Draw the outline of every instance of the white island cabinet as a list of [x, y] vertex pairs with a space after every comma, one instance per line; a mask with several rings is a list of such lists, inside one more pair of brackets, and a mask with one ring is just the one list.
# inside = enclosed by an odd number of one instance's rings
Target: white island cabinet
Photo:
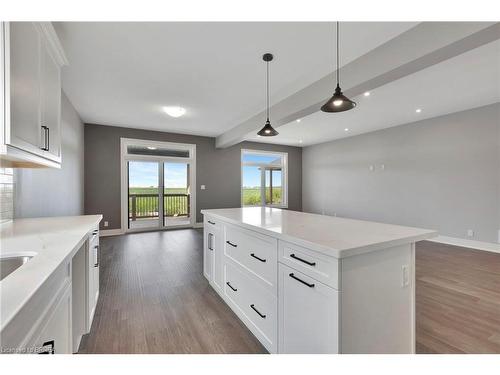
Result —
[[415, 353], [415, 294], [414, 271], [415, 242], [436, 236], [436, 231], [296, 212], [275, 208], [249, 207], [245, 208], [202, 210], [204, 217], [204, 274], [212, 286], [270, 353]]

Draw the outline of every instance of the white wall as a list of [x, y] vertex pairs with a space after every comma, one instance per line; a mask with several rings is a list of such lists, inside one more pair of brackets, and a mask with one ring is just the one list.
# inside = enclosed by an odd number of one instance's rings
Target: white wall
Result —
[[62, 169], [16, 169], [14, 173], [15, 177], [14, 206], [14, 214], [15, 218], [34, 217], [79, 215], [83, 214], [84, 192], [84, 126], [73, 106], [63, 92], [62, 99]]
[[[348, 138], [304, 148], [303, 153], [303, 207], [304, 211], [434, 229], [447, 236], [467, 238], [467, 229], [474, 229], [474, 240], [497, 242], [500, 220], [500, 103]], [[372, 173], [369, 168], [370, 164], [376, 168]]]

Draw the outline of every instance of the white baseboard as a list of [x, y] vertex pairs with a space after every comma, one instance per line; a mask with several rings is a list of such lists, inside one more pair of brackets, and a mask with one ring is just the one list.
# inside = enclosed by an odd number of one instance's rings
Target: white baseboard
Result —
[[124, 233], [121, 228], [118, 229], [112, 229], [104, 230], [100, 230], [99, 236], [102, 237], [120, 235], [124, 234]]
[[485, 242], [473, 240], [464, 239], [445, 236], [438, 236], [427, 240], [429, 241], [451, 245], [479, 250], [492, 252], [496, 253], [500, 253], [500, 244], [496, 243]]
[[203, 222], [196, 222], [193, 226], [193, 228], [203, 228]]

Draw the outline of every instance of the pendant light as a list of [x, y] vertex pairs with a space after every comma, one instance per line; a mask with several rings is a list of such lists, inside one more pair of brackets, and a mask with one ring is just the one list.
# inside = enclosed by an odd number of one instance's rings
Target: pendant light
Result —
[[263, 55], [263, 59], [266, 63], [267, 64], [266, 69], [267, 69], [266, 80], [266, 86], [267, 112], [266, 110], [267, 117], [266, 122], [264, 126], [257, 134], [260, 136], [275, 136], [279, 134], [275, 129], [271, 126], [269, 118], [269, 62], [273, 60], [273, 56], [271, 53], [267, 53]]
[[337, 84], [335, 92], [331, 98], [321, 107], [321, 111], [326, 112], [341, 112], [346, 111], [352, 109], [356, 106], [356, 103], [348, 98], [343, 94], [339, 84], [340, 80], [339, 79], [340, 74], [339, 73], [340, 70], [339, 65], [339, 22], [337, 22], [336, 27], [336, 37], [337, 41], [336, 50], [336, 56], [337, 68], [336, 72], [337, 78]]

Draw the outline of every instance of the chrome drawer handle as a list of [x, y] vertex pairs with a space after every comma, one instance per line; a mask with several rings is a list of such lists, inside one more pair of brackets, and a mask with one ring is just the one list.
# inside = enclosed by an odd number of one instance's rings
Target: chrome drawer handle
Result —
[[94, 264], [94, 267], [99, 267], [100, 258], [100, 254], [99, 247], [97, 244], [94, 248], [96, 249], [96, 253], [97, 257], [96, 255], [97, 260], [96, 258], [97, 263]]
[[234, 244], [229, 241], [227, 241], [225, 242], [233, 247], [237, 247], [237, 244]]
[[299, 257], [298, 257], [294, 254], [290, 254], [290, 257], [297, 260], [302, 262], [311, 266], [315, 266], [316, 264], [316, 262], [310, 262]]
[[308, 283], [305, 281], [295, 276], [294, 273], [290, 273], [289, 276], [294, 279], [307, 286], [311, 288], [314, 288], [315, 286], [315, 284], [312, 284]]
[[256, 309], [254, 304], [253, 304], [249, 306], [262, 318], [265, 319], [266, 317], [267, 316], [261, 313]]
[[230, 283], [231, 282], [226, 282], [226, 283], [232, 290], [236, 292], [237, 290], [237, 289], [233, 287]]
[[266, 259], [263, 259], [257, 256], [253, 253], [252, 253], [249, 255], [256, 259], [260, 261], [261, 262], [266, 262]]
[[207, 222], [210, 224], [215, 225], [216, 223], [212, 221], [208, 220]]

